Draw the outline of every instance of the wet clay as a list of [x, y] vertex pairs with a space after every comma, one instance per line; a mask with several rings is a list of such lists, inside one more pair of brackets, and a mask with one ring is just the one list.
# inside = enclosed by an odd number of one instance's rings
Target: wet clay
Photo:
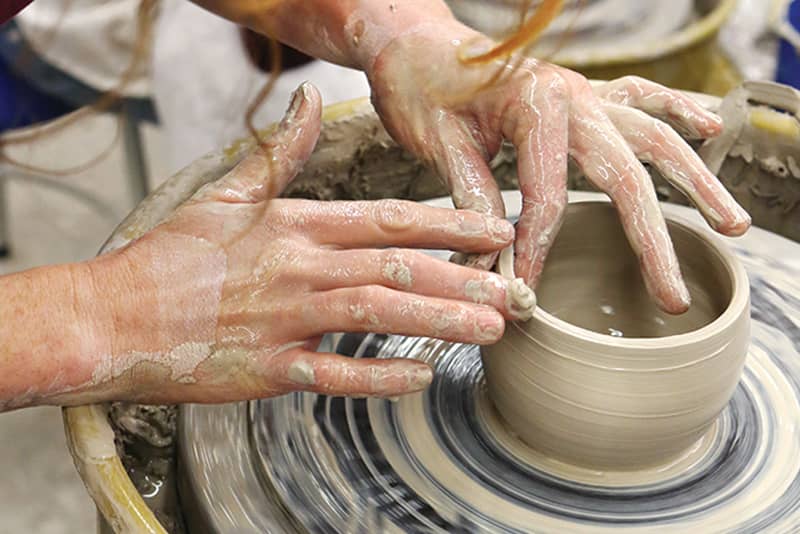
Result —
[[172, 460], [175, 453], [176, 409], [172, 407], [160, 406], [150, 406], [119, 402], [109, 406], [109, 416], [118, 428], [117, 448], [120, 458], [126, 466], [130, 466], [127, 471], [137, 490], [144, 498], [164, 528], [170, 533], [183, 532], [183, 523], [180, 514], [176, 513], [178, 497], [175, 487], [164, 482], [175, 477], [176, 465]]
[[[327, 108], [320, 139], [316, 150], [303, 170], [287, 189], [286, 196], [322, 199], [372, 199], [392, 197], [422, 200], [447, 194], [447, 189], [434, 172], [395, 143], [387, 133], [366, 99]], [[140, 236], [170, 215], [179, 204], [191, 196], [197, 189], [227, 173], [253, 146], [250, 142], [242, 140], [231, 145], [223, 151], [203, 157], [168, 180], [133, 212], [120, 226], [104, 247], [104, 252], [121, 247]], [[175, 492], [174, 477], [161, 477], [162, 470], [149, 461], [154, 455], [168, 457], [173, 469], [176, 462], [169, 446], [157, 453], [148, 447], [133, 447], [127, 444], [139, 434], [151, 435], [146, 425], [135, 425], [134, 420], [147, 421], [151, 414], [166, 422], [163, 436], [173, 436], [175, 432], [172, 422], [175, 406], [154, 406], [145, 418], [136, 405], [114, 405], [109, 416], [121, 446], [122, 458], [128, 471], [137, 481], [144, 475], [160, 484], [160, 492]], [[504, 145], [491, 164], [492, 173], [502, 189], [518, 189], [515, 152], [510, 145]], [[78, 458], [83, 477], [92, 489], [95, 480], [104, 481], [107, 474]], [[569, 184], [571, 189], [590, 189], [576, 168], [571, 168]], [[97, 501], [105, 500], [109, 491], [99, 489], [90, 492]], [[464, 288], [480, 300], [481, 287]], [[148, 504], [158, 511], [164, 504], [147, 498]], [[169, 506], [166, 512], [179, 517], [180, 511]], [[87, 438], [82, 433], [74, 438], [78, 444]], [[708, 98], [708, 104], [714, 108], [718, 101]], [[72, 409], [66, 413], [79, 417]], [[143, 493], [148, 492], [137, 482]]]
[[633, 470], [673, 462], [705, 435], [738, 384], [749, 337], [749, 289], [743, 267], [718, 241], [690, 225], [674, 220], [667, 222], [693, 303], [689, 311], [675, 317], [660, 311], [650, 297], [639, 273], [638, 261], [628, 245], [614, 209], [606, 202], [571, 204], [536, 292], [540, 306], [531, 321], [510, 325], [500, 343], [483, 349], [482, 354], [490, 398], [513, 432], [534, 449], [561, 461], [595, 469]]
[[[751, 81], [729, 93], [721, 103], [718, 113], [723, 118], [724, 128], [721, 135], [705, 143], [697, 152], [752, 217], [754, 224], [794, 240], [800, 241], [800, 141], [800, 91], [771, 82]], [[687, 204], [685, 197], [656, 176], [656, 182], [663, 200]]]

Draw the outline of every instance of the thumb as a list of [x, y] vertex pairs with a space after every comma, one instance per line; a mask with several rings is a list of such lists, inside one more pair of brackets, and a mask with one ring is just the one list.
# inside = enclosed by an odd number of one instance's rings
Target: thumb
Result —
[[310, 156], [316, 144], [321, 129], [321, 97], [318, 90], [308, 82], [304, 82], [294, 93], [288, 109], [276, 130], [265, 142], [259, 145], [225, 176], [198, 192], [197, 200], [211, 200], [234, 203], [254, 203], [268, 200], [279, 195], [303, 167]]

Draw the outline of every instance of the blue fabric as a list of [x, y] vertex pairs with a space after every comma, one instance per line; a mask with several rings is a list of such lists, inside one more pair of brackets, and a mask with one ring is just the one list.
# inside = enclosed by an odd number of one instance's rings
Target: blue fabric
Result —
[[54, 119], [70, 112], [75, 108], [58, 98], [44, 93], [38, 90], [25, 80], [17, 75], [6, 61], [0, 58], [0, 132], [19, 128]]
[[[779, 48], [778, 63], [776, 78], [778, 82], [793, 86], [800, 89], [800, 52], [788, 42], [785, 40], [781, 40]], [[790, 6], [788, 12], [788, 17], [789, 23], [800, 31], [800, 0], [794, 0]]]
[[[103, 94], [41, 59], [26, 42], [13, 20], [0, 27], [0, 132], [13, 128], [17, 128], [56, 118], [81, 107], [94, 104]], [[147, 99], [129, 98], [124, 103], [127, 111], [141, 120], [157, 123], [157, 116], [151, 100]]]

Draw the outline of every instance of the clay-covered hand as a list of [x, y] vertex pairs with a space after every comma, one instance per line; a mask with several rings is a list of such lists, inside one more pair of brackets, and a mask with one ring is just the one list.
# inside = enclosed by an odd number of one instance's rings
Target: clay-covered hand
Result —
[[[686, 310], [691, 302], [649, 176], [641, 161], [652, 163], [666, 179], [687, 195], [715, 230], [727, 235], [740, 235], [749, 228], [750, 218], [674, 129], [694, 138], [709, 138], [721, 132], [721, 121], [685, 95], [638, 78], [624, 78], [593, 89], [584, 76], [539, 60], [519, 58], [475, 66], [463, 64], [459, 58], [488, 51], [495, 43], [450, 19], [420, 24], [386, 45], [366, 69], [373, 89], [373, 101], [393, 138], [433, 165], [449, 185], [456, 207], [504, 216], [504, 205], [487, 163], [497, 153], [504, 139], [512, 143], [517, 149], [519, 182], [523, 198], [515, 245], [515, 272], [535, 288], [549, 249], [558, 230], [567, 201], [567, 174], [568, 156], [574, 160], [592, 184], [609, 195], [616, 206], [632, 248], [639, 257], [645, 281], [652, 296], [663, 310], [677, 314]], [[471, 264], [484, 268], [492, 266], [496, 254], [474, 257]]]
[[201, 189], [168, 220], [107, 261], [125, 264], [130, 275], [129, 294], [113, 296], [127, 304], [115, 317], [116, 333], [105, 361], [99, 362], [95, 378], [125, 381], [134, 399], [155, 402], [215, 402], [266, 397], [301, 389], [339, 395], [394, 396], [423, 389], [433, 376], [425, 363], [406, 359], [356, 359], [314, 352], [324, 332], [374, 332], [436, 337], [461, 342], [484, 344], [498, 341], [504, 330], [504, 320], [530, 317], [534, 297], [521, 280], [507, 281], [497, 275], [453, 264], [404, 247], [449, 249], [485, 254], [512, 244], [514, 227], [505, 220], [466, 210], [441, 209], [404, 201], [327, 202], [276, 198], [309, 157], [320, 131], [321, 103], [317, 90], [306, 84], [298, 90], [285, 118], [266, 146], [258, 149], [223, 178]]

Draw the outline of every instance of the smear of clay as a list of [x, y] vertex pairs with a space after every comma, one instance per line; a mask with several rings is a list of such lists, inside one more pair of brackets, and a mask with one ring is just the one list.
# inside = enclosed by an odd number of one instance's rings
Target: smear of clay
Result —
[[532, 317], [536, 306], [536, 297], [534, 293], [521, 278], [517, 278], [510, 282], [507, 291], [507, 307], [521, 320], [527, 320]]
[[309, 363], [299, 359], [291, 364], [288, 370], [288, 376], [291, 381], [298, 384], [309, 385], [315, 384], [316, 380], [313, 366]]
[[401, 287], [408, 290], [412, 285], [413, 281], [413, 277], [410, 269], [403, 259], [400, 253], [393, 253], [383, 267], [382, 272], [383, 276], [388, 280], [396, 283]]
[[365, 309], [361, 306], [357, 305], [352, 305], [348, 307], [352, 318], [357, 321], [362, 321], [366, 317], [366, 313]]
[[500, 275], [510, 280], [506, 294], [506, 304], [507, 308], [517, 315], [519, 319], [524, 321], [530, 319], [533, 315], [537, 302], [535, 292], [520, 278], [516, 278], [514, 272], [514, 252], [513, 247], [508, 247], [500, 253], [498, 260], [496, 269]]
[[479, 304], [485, 303], [489, 301], [491, 294], [491, 281], [487, 279], [483, 280], [477, 279], [479, 280], [470, 280], [466, 282], [464, 292], [466, 297]]
[[120, 377], [138, 365], [147, 362], [168, 368], [170, 372], [170, 379], [182, 383], [192, 383], [196, 381], [193, 375], [198, 366], [211, 355], [211, 347], [209, 343], [193, 342], [187, 342], [172, 349], [165, 355], [160, 352], [148, 352], [132, 351], [125, 354], [113, 356], [107, 355], [101, 358], [92, 375], [91, 385], [96, 385], [108, 382]]

